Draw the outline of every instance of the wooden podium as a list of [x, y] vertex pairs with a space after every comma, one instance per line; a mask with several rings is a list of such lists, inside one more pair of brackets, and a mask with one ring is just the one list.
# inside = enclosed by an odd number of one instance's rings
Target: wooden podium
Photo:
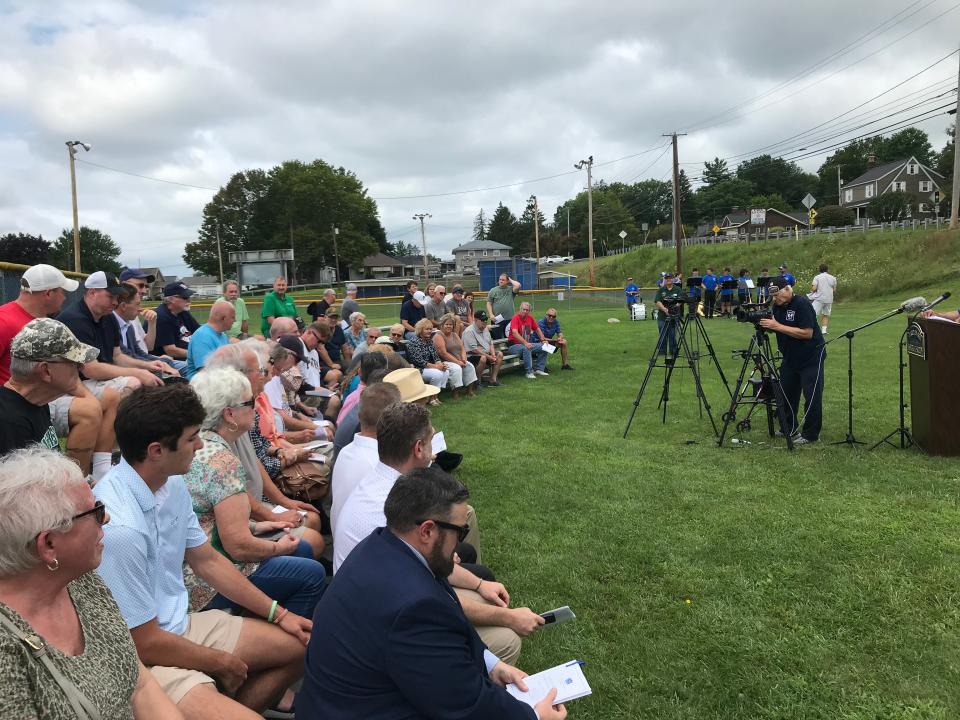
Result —
[[960, 381], [957, 371], [960, 366], [960, 324], [941, 320], [918, 318], [910, 322], [907, 333], [910, 373], [911, 432], [914, 442], [930, 455], [960, 456]]

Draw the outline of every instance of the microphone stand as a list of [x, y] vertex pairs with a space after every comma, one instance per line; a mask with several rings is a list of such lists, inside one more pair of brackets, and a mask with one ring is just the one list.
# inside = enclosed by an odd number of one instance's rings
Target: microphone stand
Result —
[[905, 423], [905, 389], [904, 372], [906, 365], [904, 358], [905, 337], [910, 323], [901, 335], [898, 348], [899, 356], [899, 426], [868, 449], [874, 450], [884, 443], [897, 447], [890, 439], [895, 435], [899, 436], [899, 448], [904, 449], [911, 447], [914, 443], [909, 429]]
[[827, 345], [842, 338], [846, 338], [848, 342], [848, 423], [847, 434], [843, 440], [831, 443], [835, 445], [842, 444], [852, 446], [858, 444], [866, 444], [865, 442], [857, 440], [853, 433], [853, 366], [852, 362], [853, 348], [853, 339], [856, 333], [891, 317], [904, 312], [905, 308], [901, 306], [865, 324], [847, 331], [825, 343]]

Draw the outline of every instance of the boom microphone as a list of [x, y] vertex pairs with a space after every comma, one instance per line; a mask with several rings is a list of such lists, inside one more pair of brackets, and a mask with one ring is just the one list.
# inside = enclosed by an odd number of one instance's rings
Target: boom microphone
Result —
[[933, 301], [922, 308], [921, 312], [928, 310], [939, 304], [950, 297], [952, 294], [948, 291], [942, 294]]
[[906, 312], [910, 313], [921, 310], [928, 304], [924, 297], [915, 297], [904, 301], [899, 307], [900, 312]]

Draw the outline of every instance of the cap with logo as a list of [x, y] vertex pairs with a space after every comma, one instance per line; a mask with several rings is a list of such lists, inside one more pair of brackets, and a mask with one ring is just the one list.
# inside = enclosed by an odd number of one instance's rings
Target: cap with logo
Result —
[[412, 298], [417, 302], [422, 304], [426, 302], [427, 298], [423, 291], [418, 290], [413, 294]]
[[11, 357], [34, 362], [62, 359], [79, 363], [86, 363], [95, 360], [100, 352], [98, 348], [81, 343], [65, 325], [51, 318], [36, 318], [25, 325], [14, 338], [10, 347]]
[[123, 288], [117, 277], [112, 273], [104, 271], [98, 271], [89, 275], [84, 282], [85, 289], [103, 289], [107, 290], [113, 294], [119, 294], [123, 292]]
[[146, 274], [141, 268], [126, 268], [121, 273], [119, 279], [121, 283], [133, 279], [143, 279], [152, 284], [155, 280], [155, 276], [151, 274]]
[[488, 316], [485, 310], [478, 310], [474, 312], [474, 316], [475, 320], [479, 320], [485, 322], [488, 320]]
[[196, 293], [182, 282], [173, 282], [166, 285], [163, 289], [163, 297], [179, 297], [186, 300]]
[[278, 343], [287, 350], [294, 354], [298, 362], [306, 362], [306, 358], [304, 354], [304, 347], [302, 342], [298, 337], [291, 335], [286, 335], [279, 338]]
[[23, 274], [20, 282], [21, 288], [30, 292], [38, 292], [60, 288], [68, 292], [75, 291], [79, 286], [79, 282], [68, 278], [58, 269], [50, 265], [44, 264], [37, 264], [27, 269]]

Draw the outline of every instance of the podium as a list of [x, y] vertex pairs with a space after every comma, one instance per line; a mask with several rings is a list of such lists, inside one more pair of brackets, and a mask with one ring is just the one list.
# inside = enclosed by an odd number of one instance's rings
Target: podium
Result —
[[909, 355], [911, 403], [912, 436], [915, 443], [930, 455], [955, 456], [960, 455], [960, 383], [956, 377], [960, 350], [960, 324], [936, 319], [917, 318], [909, 322], [907, 333], [907, 351]]

